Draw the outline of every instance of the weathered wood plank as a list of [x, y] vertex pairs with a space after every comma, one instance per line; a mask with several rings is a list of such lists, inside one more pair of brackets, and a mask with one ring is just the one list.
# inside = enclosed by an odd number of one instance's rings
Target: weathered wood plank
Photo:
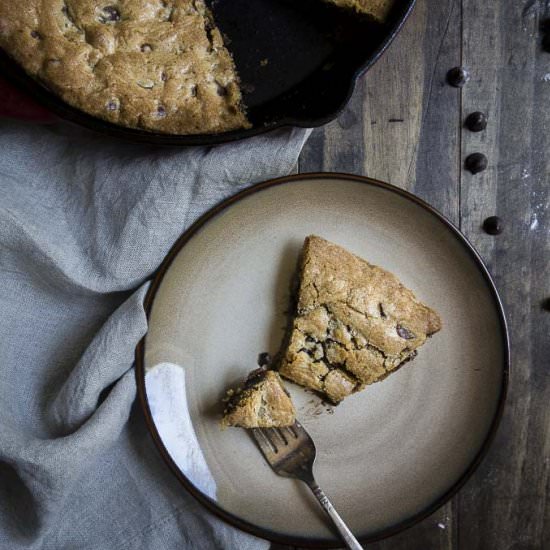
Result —
[[438, 209], [455, 224], [459, 224], [460, 126], [460, 113], [461, 105], [460, 90], [448, 85], [446, 77], [448, 71], [459, 64], [460, 58], [461, 30], [461, 7], [460, 0], [452, 0], [434, 10], [434, 3], [430, 4], [427, 25], [436, 30], [427, 33], [424, 39], [424, 49], [427, 58], [424, 82], [424, 100], [422, 126], [416, 156], [416, 172], [411, 172], [406, 176], [413, 179], [412, 191]]
[[[470, 110], [482, 110], [489, 113], [490, 120], [487, 131], [477, 135], [464, 131], [462, 137], [463, 156], [476, 149], [488, 155], [490, 169], [476, 177], [463, 172], [461, 181], [462, 195], [461, 205], [463, 230], [485, 258], [501, 291], [510, 323], [513, 364], [510, 393], [505, 417], [496, 441], [487, 459], [459, 496], [459, 549], [541, 549], [550, 547], [549, 467], [550, 459], [550, 379], [548, 375], [550, 345], [550, 315], [541, 311], [540, 303], [545, 295], [550, 294], [549, 146], [550, 110], [550, 88], [545, 80], [550, 70], [550, 55], [540, 49], [539, 25], [545, 2], [499, 2], [483, 3], [472, 0], [463, 0], [464, 26], [463, 48], [464, 62], [472, 71], [473, 79], [463, 91], [464, 117]], [[498, 214], [504, 220], [504, 233], [496, 238], [484, 234], [480, 226], [485, 216]]]
[[[460, 0], [425, 0], [419, 2], [411, 18], [392, 46], [359, 84], [350, 103], [338, 120], [314, 132], [300, 159], [300, 172], [323, 170], [341, 171], [368, 175], [414, 191], [458, 223], [459, 199], [460, 93], [445, 84], [446, 71], [460, 62]], [[455, 547], [456, 532], [452, 502], [421, 523], [401, 534], [368, 547], [374, 550], [423, 549], [450, 549]]]
[[[550, 18], [550, 6], [543, 0], [487, 2], [473, 0], [423, 1], [394, 45], [360, 85], [348, 109], [337, 122], [315, 132], [301, 159], [300, 170], [339, 170], [367, 174], [413, 190], [456, 222], [479, 250], [497, 280], [510, 321], [513, 364], [511, 390], [504, 420], [493, 447], [481, 467], [448, 507], [403, 534], [369, 547], [376, 549], [537, 549], [550, 548], [550, 376], [550, 314], [540, 307], [550, 293], [550, 54], [541, 50], [540, 22]], [[447, 69], [463, 63], [473, 74], [470, 83], [459, 92], [444, 83]], [[474, 176], [462, 168], [467, 154], [480, 151], [489, 157], [489, 170]], [[487, 130], [474, 134], [462, 127], [466, 115], [479, 109], [490, 117]], [[482, 231], [482, 221], [488, 216], [498, 214], [504, 221], [504, 234], [493, 238]]]
[[[460, 92], [446, 84], [447, 71], [459, 63], [461, 38], [460, 25], [461, 6], [459, 0], [444, 2], [431, 1], [419, 2], [417, 8], [423, 10], [422, 23], [413, 18], [409, 23], [413, 28], [408, 35], [405, 31], [398, 39], [404, 39], [402, 44], [396, 43], [396, 56], [400, 55], [397, 48], [410, 49], [420, 46], [422, 50], [421, 69], [416, 65], [411, 68], [422, 74], [419, 108], [413, 115], [415, 131], [409, 129], [404, 132], [388, 123], [383, 127], [378, 128], [379, 134], [375, 142], [380, 149], [370, 162], [368, 145], [373, 126], [366, 128], [366, 173], [410, 190], [440, 210], [456, 224], [459, 220]], [[368, 547], [374, 550], [456, 549], [457, 531], [455, 503], [451, 502], [417, 525], [398, 535]], [[395, 98], [391, 100], [396, 88], [391, 80], [400, 78], [401, 71], [395, 70], [391, 79], [378, 90], [377, 101], [382, 112], [389, 114], [383, 97], [389, 96], [389, 104], [394, 108]], [[392, 59], [392, 51], [376, 65], [384, 75], [394, 67], [399, 67], [399, 63]], [[399, 89], [399, 99], [405, 106], [414, 99], [410, 92], [416, 88], [404, 86]], [[402, 148], [406, 155], [397, 155], [397, 148]]]

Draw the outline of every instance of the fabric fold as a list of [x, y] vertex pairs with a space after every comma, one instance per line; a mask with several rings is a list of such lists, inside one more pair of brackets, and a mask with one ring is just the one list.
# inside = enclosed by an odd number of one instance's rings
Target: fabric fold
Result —
[[45, 128], [0, 120], [0, 368], [0, 550], [30, 549], [215, 548], [264, 549], [267, 543], [238, 531], [209, 514], [182, 488], [158, 456], [135, 401], [136, 391], [133, 364], [135, 346], [147, 329], [143, 301], [149, 279], [179, 235], [202, 214], [222, 200], [256, 182], [291, 172], [309, 132], [290, 128], [237, 143], [208, 148], [157, 148], [112, 140], [65, 124]]

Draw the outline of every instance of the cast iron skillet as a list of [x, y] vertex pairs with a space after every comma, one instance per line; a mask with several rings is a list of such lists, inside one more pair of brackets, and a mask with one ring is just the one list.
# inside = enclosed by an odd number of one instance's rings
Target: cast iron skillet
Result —
[[377, 60], [399, 31], [413, 8], [415, 0], [397, 0], [385, 24], [379, 25], [355, 14], [317, 0], [206, 0], [211, 5], [217, 23], [226, 37], [241, 77], [244, 98], [252, 128], [219, 134], [179, 135], [161, 134], [126, 128], [96, 118], [66, 104], [43, 85], [28, 75], [0, 49], [0, 71], [13, 82], [59, 116], [86, 127], [115, 137], [154, 144], [179, 145], [210, 145], [242, 139], [284, 126], [315, 127], [322, 125], [337, 117], [351, 96], [356, 80]]

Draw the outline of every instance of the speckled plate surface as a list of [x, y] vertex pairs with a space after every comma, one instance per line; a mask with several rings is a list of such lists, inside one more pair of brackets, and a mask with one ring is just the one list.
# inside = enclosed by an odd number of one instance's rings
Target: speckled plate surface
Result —
[[391, 186], [364, 178], [335, 174], [316, 174], [291, 177], [255, 186], [210, 212], [182, 236], [160, 269], [150, 289], [146, 303], [150, 324], [149, 331], [137, 350], [137, 374], [140, 396], [151, 432], [165, 460], [183, 484], [209, 508], [237, 526], [272, 540], [300, 545], [335, 546], [339, 543], [316, 503], [299, 481], [275, 477], [244, 429], [219, 429], [220, 400], [228, 386], [238, 383], [255, 365], [259, 352], [276, 352], [283, 336], [289, 299], [289, 285], [304, 236], [314, 232], [393, 272], [425, 302], [440, 313], [445, 327], [421, 349], [417, 358], [384, 381], [374, 385], [332, 409], [298, 387], [288, 383], [300, 420], [315, 440], [318, 451], [316, 478], [355, 533], [364, 541], [387, 536], [419, 520], [445, 502], [464, 483], [484, 455], [500, 418], [505, 398], [509, 359], [506, 326], [498, 296], [487, 272], [474, 250], [453, 226], [420, 200]]

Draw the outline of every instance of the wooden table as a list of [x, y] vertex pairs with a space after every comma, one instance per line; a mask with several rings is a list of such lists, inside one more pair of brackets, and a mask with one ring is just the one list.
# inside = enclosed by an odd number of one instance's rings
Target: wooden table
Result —
[[[478, 471], [452, 501], [418, 525], [394, 537], [368, 547], [372, 550], [390, 549], [537, 550], [550, 547], [550, 312], [542, 307], [550, 295], [550, 53], [543, 50], [540, 25], [550, 13], [543, 0], [418, 0], [414, 13], [389, 50], [359, 83], [350, 103], [338, 120], [314, 132], [300, 159], [299, 171], [340, 171], [363, 174], [406, 188], [429, 202], [457, 224], [481, 254], [494, 277], [504, 302], [509, 322], [512, 347], [511, 387], [504, 418], [493, 446]], [[461, 90], [446, 84], [446, 73], [455, 66], [465, 66], [472, 78]], [[464, 168], [465, 157], [475, 151], [487, 155], [488, 169], [474, 176]], [[467, 114], [480, 110], [489, 116], [486, 130], [475, 134], [463, 126]], [[483, 219], [497, 214], [504, 222], [502, 235], [490, 236], [482, 230]]]

